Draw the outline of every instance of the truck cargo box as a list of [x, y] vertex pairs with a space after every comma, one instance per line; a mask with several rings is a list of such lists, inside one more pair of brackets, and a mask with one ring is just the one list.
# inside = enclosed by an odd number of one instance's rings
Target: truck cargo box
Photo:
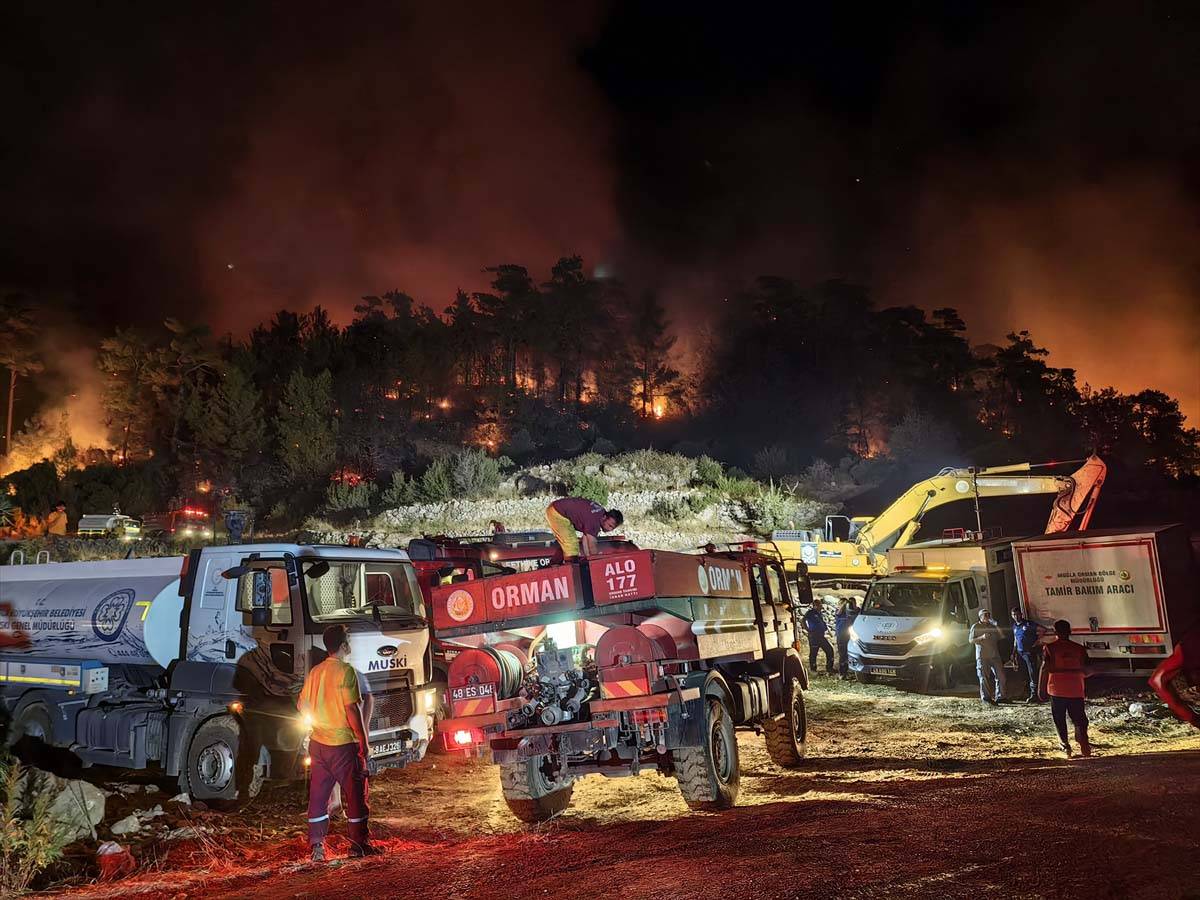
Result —
[[1150, 668], [1171, 652], [1175, 641], [1200, 620], [1196, 577], [1186, 530], [1179, 524], [1128, 529], [1115, 529], [1041, 536], [1014, 542], [1013, 549], [1018, 587], [1029, 617], [1047, 625], [1060, 618], [1070, 621], [1076, 636], [1094, 658], [1121, 659]]

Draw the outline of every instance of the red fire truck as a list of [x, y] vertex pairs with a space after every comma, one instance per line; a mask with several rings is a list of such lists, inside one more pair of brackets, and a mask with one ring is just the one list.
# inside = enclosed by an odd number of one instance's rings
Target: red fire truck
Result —
[[[434, 535], [411, 540], [406, 549], [417, 571], [418, 579], [427, 607], [431, 608], [434, 588], [500, 575], [514, 574], [518, 568], [530, 568], [548, 561], [556, 545], [554, 535], [548, 531], [508, 532], [500, 530], [489, 534], [461, 537]], [[464, 649], [484, 645], [485, 637], [480, 636], [460, 636], [455, 642], [433, 640], [433, 672], [441, 700], [436, 718], [440, 720], [448, 715], [449, 705], [445, 692], [449, 663]], [[479, 748], [466, 733], [443, 733], [436, 745], [431, 741], [431, 750], [470, 751]], [[601, 547], [607, 552], [636, 547], [619, 535], [600, 538]], [[531, 641], [542, 629], [538, 627], [533, 629], [519, 629], [507, 637], [519, 641]]]
[[735, 728], [750, 728], [764, 735], [772, 759], [782, 766], [799, 766], [805, 753], [807, 673], [794, 646], [801, 607], [812, 597], [802, 564], [795, 585], [786, 582], [782, 558], [747, 543], [725, 551], [694, 554], [619, 547], [581, 562], [453, 582], [432, 588], [432, 617], [436, 639], [455, 650], [447, 671], [450, 713], [440, 726], [459, 745], [487, 744], [500, 768], [503, 793], [511, 811], [524, 822], [542, 821], [569, 805], [574, 779], [586, 774], [629, 775], [652, 768], [676, 778], [684, 798], [692, 808], [728, 808], [736, 802], [740, 778]]

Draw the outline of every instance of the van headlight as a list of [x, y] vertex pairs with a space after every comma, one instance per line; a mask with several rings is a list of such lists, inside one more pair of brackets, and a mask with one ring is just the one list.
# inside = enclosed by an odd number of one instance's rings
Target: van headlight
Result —
[[941, 627], [936, 627], [928, 631], [918, 635], [914, 639], [914, 643], [918, 645], [924, 645], [935, 641], [941, 638], [943, 633]]
[[856, 641], [856, 642], [860, 640], [860, 637], [853, 625], [848, 627], [848, 633], [851, 640]]

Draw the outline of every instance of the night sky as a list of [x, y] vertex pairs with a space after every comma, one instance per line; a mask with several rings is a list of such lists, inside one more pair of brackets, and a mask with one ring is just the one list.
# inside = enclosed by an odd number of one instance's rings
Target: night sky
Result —
[[1131, 4], [826, 4], [781, 8], [686, 4], [303, 4], [71, 4], [6, 2], [0, 16], [0, 97], [5, 119], [0, 168], [0, 283], [36, 289], [49, 309], [82, 332], [178, 315], [239, 333], [283, 306], [325, 305], [344, 318], [360, 295], [400, 287], [440, 310], [456, 288], [483, 288], [485, 265], [519, 261], [543, 274], [558, 255], [579, 252], [599, 272], [662, 288], [678, 318], [697, 321], [755, 273], [848, 278], [868, 284], [879, 305], [957, 306], [978, 342], [1024, 327], [1084, 380], [1130, 390], [1156, 386], [1180, 398], [1193, 420], [1200, 414], [1200, 6], [1191, 2]]

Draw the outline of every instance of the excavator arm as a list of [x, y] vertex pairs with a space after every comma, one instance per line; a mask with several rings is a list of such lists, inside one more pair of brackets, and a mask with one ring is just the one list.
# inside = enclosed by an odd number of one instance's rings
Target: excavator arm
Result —
[[864, 525], [854, 538], [858, 547], [871, 557], [908, 544], [916, 533], [925, 514], [930, 510], [949, 503], [969, 499], [1044, 494], [1056, 494], [1046, 532], [1068, 531], [1077, 514], [1083, 511], [1081, 530], [1086, 528], [1106, 471], [1104, 462], [1093, 455], [1071, 476], [1030, 474], [1039, 464], [1024, 463], [988, 468], [944, 469], [934, 476], [912, 486], [880, 514]]

